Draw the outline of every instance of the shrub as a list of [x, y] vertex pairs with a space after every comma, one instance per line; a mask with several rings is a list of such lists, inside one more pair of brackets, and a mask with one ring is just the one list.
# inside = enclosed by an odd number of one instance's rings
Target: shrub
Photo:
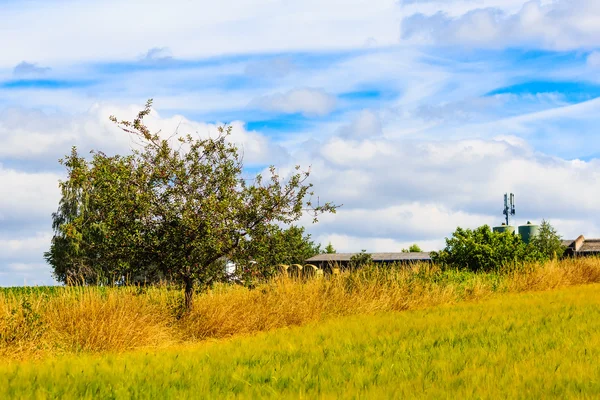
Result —
[[367, 251], [366, 250], [362, 250], [361, 252], [356, 254], [351, 257], [349, 265], [350, 265], [350, 268], [354, 269], [363, 267], [367, 265], [372, 264], [372, 258], [370, 254], [365, 252]]
[[541, 259], [539, 252], [532, 246], [525, 245], [519, 236], [509, 232], [493, 232], [487, 224], [473, 230], [458, 227], [451, 238], [446, 238], [446, 247], [438, 252], [432, 252], [431, 256], [433, 261], [443, 267], [449, 267], [470, 270], [476, 272], [482, 271], [486, 272], [499, 271], [504, 267], [527, 261], [537, 261]]

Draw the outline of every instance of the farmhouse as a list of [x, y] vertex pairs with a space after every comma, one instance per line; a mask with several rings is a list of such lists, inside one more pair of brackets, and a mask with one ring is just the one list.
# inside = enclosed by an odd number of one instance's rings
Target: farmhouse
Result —
[[583, 257], [588, 256], [595, 256], [600, 255], [600, 239], [587, 239], [581, 234], [577, 239], [573, 240], [562, 240], [563, 245], [567, 248], [565, 252], [565, 256]]
[[[370, 253], [373, 262], [377, 264], [385, 264], [398, 263], [402, 264], [418, 262], [431, 262], [430, 252], [413, 252], [409, 253], [403, 252], [392, 252], [390, 253]], [[306, 263], [314, 265], [320, 268], [331, 266], [347, 267], [349, 264], [352, 257], [361, 253], [336, 253], [334, 254], [320, 254], [306, 260]]]

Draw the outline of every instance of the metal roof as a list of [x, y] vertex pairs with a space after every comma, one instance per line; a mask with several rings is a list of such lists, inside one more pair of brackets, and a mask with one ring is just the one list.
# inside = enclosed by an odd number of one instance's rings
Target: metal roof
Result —
[[[388, 253], [369, 253], [373, 261], [378, 262], [412, 261], [431, 261], [430, 252], [414, 252], [410, 253], [394, 252], [390, 252]], [[306, 260], [306, 262], [337, 262], [350, 261], [351, 257], [361, 253], [336, 253], [332, 254], [320, 254]]]
[[600, 239], [586, 239], [583, 244], [579, 250], [579, 252], [600, 252]]
[[575, 241], [576, 240], [566, 240], [565, 239], [561, 240], [561, 242], [562, 246], [567, 247], [568, 247], [572, 246]]

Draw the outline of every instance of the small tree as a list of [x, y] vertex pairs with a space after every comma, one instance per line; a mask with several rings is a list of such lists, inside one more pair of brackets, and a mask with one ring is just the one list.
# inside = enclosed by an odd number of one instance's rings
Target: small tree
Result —
[[188, 135], [179, 137], [177, 144], [152, 132], [142, 122], [151, 109], [151, 99], [133, 122], [110, 119], [127, 132], [136, 136], [142, 146], [127, 157], [110, 157], [98, 152], [90, 164], [73, 152], [64, 162], [69, 172], [67, 181], [61, 183], [63, 197], [54, 218], [55, 235], [47, 259], [54, 266], [56, 276], [65, 277], [71, 272], [61, 271], [61, 260], [68, 259], [68, 269], [82, 265], [94, 269], [101, 263], [108, 273], [118, 276], [124, 271], [135, 274], [153, 267], [184, 285], [186, 308], [191, 306], [195, 284], [205, 288], [224, 274], [219, 260], [225, 258], [244, 259], [249, 240], [259, 241], [269, 230], [265, 227], [277, 223], [288, 224], [298, 220], [305, 211], [310, 212], [315, 223], [320, 214], [337, 210], [332, 203], [314, 207], [310, 200], [312, 186], [307, 180], [311, 171], [301, 171], [299, 166], [287, 179], [279, 175], [273, 166], [268, 171], [268, 180], [259, 173], [251, 184], [242, 179], [243, 161], [236, 146], [228, 141], [232, 128], [220, 128], [216, 138], [200, 139]]
[[544, 219], [540, 226], [538, 233], [531, 239], [530, 244], [544, 259], [549, 259], [560, 258], [564, 254], [565, 248], [562, 244], [560, 236], [552, 225]]
[[416, 244], [412, 244], [408, 249], [402, 249], [403, 254], [404, 253], [407, 253], [422, 252], [421, 248]]
[[371, 254], [367, 253], [364, 249], [361, 252], [352, 256], [349, 263], [350, 268], [357, 269], [357, 268], [361, 268], [372, 263], [372, 259]]
[[333, 246], [332, 245], [330, 241], [327, 246], [320, 252], [323, 254], [335, 254], [337, 253]]

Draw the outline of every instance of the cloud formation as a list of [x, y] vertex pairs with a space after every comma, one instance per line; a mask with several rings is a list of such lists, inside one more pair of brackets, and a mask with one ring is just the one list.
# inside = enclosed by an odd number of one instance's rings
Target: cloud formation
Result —
[[[296, 164], [311, 168], [318, 200], [345, 204], [338, 214], [324, 217], [319, 225], [302, 220], [317, 241], [331, 243], [340, 251], [397, 251], [415, 242], [428, 250], [439, 248], [457, 225], [470, 227], [501, 222], [502, 193], [512, 191], [517, 195], [517, 223], [548, 218], [563, 236], [600, 236], [600, 227], [591, 216], [598, 213], [600, 141], [596, 133], [600, 118], [599, 2], [588, 0], [416, 0], [332, 1], [274, 2], [270, 0], [229, 0], [214, 2], [178, 0], [139, 7], [129, 2], [91, 0], [85, 7], [60, 8], [51, 0], [28, 7], [14, 1], [2, 7], [10, 16], [0, 27], [0, 45], [4, 50], [0, 66], [0, 184], [10, 195], [0, 197], [0, 285], [52, 282], [42, 258], [51, 238], [50, 213], [56, 209], [59, 193], [57, 184], [64, 171], [56, 161], [76, 144], [83, 155], [92, 149], [125, 154], [137, 143], [107, 120], [111, 113], [121, 119], [132, 119], [149, 97], [157, 107], [146, 120], [151, 129], [169, 135], [176, 130], [202, 137], [215, 134], [218, 126], [228, 122], [233, 128], [231, 140], [241, 147], [249, 173], [274, 163], [283, 175]], [[15, 44], [9, 33], [26, 25], [33, 28]]]
[[23, 61], [14, 67], [13, 74], [17, 76], [29, 76], [42, 75], [48, 73], [52, 68], [39, 66], [36, 64]]
[[259, 97], [253, 100], [249, 103], [249, 107], [261, 110], [289, 114], [300, 113], [307, 116], [323, 116], [328, 114], [333, 111], [336, 105], [336, 98], [321, 89], [309, 88], [300, 88], [298, 89], [293, 89], [283, 93], [280, 92]]
[[593, 0], [559, 0], [551, 2], [536, 0], [532, 0], [524, 3], [520, 9], [514, 12], [492, 7], [471, 9], [458, 16], [452, 16], [445, 12], [437, 12], [431, 15], [419, 13], [406, 17], [402, 23], [402, 39], [411, 39], [420, 43], [451, 44], [459, 44], [477, 47], [501, 48], [507, 46], [521, 46], [557, 50], [565, 50], [587, 48], [600, 46], [600, 4]]
[[393, 239], [398, 243], [421, 242], [443, 246], [443, 236], [447, 236], [458, 226], [474, 228], [483, 224], [496, 225], [503, 221], [501, 210], [503, 192], [517, 193], [517, 222], [550, 220], [564, 236], [574, 237], [584, 232], [599, 232], [600, 225], [586, 217], [600, 212], [600, 207], [595, 200], [600, 194], [600, 186], [590, 182], [600, 182], [599, 161], [564, 160], [535, 152], [524, 140], [511, 137], [502, 137], [490, 140], [468, 140], [428, 142], [396, 140], [382, 138], [357, 141], [352, 139], [332, 138], [316, 151], [301, 153], [294, 162], [312, 165], [315, 187], [321, 198], [344, 204], [335, 216], [327, 216], [312, 230], [326, 239], [336, 235], [354, 238]]

